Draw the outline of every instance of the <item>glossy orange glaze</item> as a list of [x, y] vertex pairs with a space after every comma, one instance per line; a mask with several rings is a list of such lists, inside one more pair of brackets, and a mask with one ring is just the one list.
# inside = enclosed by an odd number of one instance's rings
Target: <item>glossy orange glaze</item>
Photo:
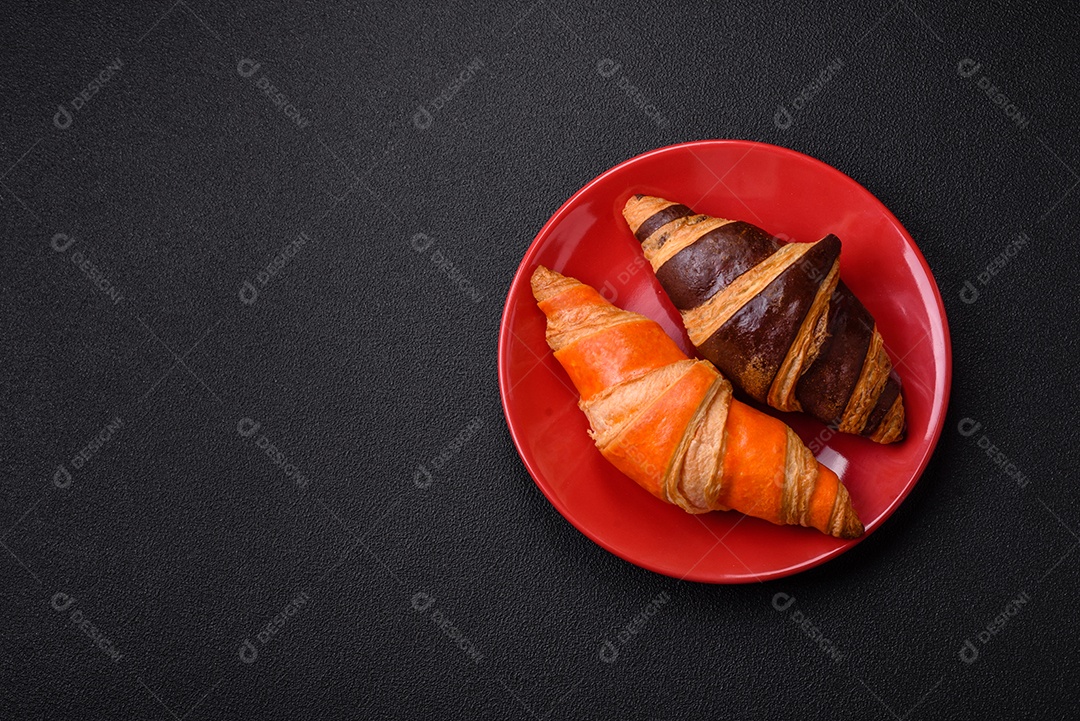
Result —
[[710, 366], [700, 363], [691, 367], [689, 371], [662, 394], [637, 417], [634, 423], [605, 448], [601, 450], [606, 459], [655, 496], [664, 499], [663, 481], [669, 464], [681, 440], [687, 426], [692, 420], [700, 404], [719, 374]]
[[833, 471], [819, 463], [818, 467], [819, 473], [814, 491], [811, 497], [810, 506], [810, 516], [811, 526], [824, 532], [828, 532], [827, 530], [838, 490], [839, 484], [839, 479]]
[[716, 501], [730, 508], [779, 524], [785, 469], [787, 426], [780, 421], [734, 399], [729, 409], [726, 431], [726, 450], [723, 459], [721, 492]]
[[[673, 362], [686, 359], [685, 355], [656, 323], [643, 317], [632, 322], [619, 324], [588, 336], [554, 353], [556, 358], [567, 372], [583, 400], [587, 400], [602, 390]], [[549, 319], [557, 318], [565, 326], [571, 318], [584, 318], [597, 308], [607, 309], [612, 306], [592, 287], [582, 283], [538, 303], [539, 307]]]

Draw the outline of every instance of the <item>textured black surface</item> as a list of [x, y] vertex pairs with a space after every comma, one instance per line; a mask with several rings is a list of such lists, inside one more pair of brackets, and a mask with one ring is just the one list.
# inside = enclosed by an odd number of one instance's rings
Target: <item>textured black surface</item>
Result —
[[[487, 7], [164, 2], [126, 9], [77, 3], [4, 3], [0, 50], [3, 103], [0, 180], [2, 349], [0, 717], [44, 719], [395, 718], [900, 718], [1065, 717], [1077, 709], [1077, 441], [1075, 408], [1077, 253], [1077, 14], [1045, 6], [888, 0], [858, 4], [778, 2], [754, 8], [618, 3], [616, 9], [546, 0]], [[572, 192], [611, 165], [661, 144], [714, 136], [748, 138], [794, 147], [847, 172], [883, 200], [916, 238], [940, 284], [950, 319], [955, 361], [951, 408], [937, 453], [913, 495], [878, 532], [845, 556], [802, 575], [762, 585], [715, 587], [678, 582], [631, 566], [593, 545], [557, 514], [527, 476], [504, 427], [496, 383], [496, 330], [511, 275], [537, 229]], [[997, 85], [1027, 121], [1011, 119], [979, 85]], [[72, 459], [111, 423], [115, 431], [84, 465]], [[618, 635], [651, 602], [656, 612], [623, 644]], [[76, 625], [84, 619], [110, 640], [116, 661]], [[263, 285], [257, 275], [288, 245], [291, 258]], [[288, 608], [296, 612], [264, 644], [258, 633]], [[818, 643], [791, 618], [798, 612], [830, 642]], [[102, 73], [105, 81], [86, 103], [71, 101]], [[288, 474], [259, 444], [280, 448]], [[619, 84], [637, 85], [648, 114]], [[258, 653], [252, 664], [239, 658], [246, 639]], [[824, 87], [793, 99], [817, 77]]]

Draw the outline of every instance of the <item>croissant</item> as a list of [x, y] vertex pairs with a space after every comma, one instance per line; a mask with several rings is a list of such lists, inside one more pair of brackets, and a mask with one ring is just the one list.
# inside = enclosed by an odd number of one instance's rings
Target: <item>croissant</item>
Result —
[[841, 242], [834, 234], [814, 243], [785, 243], [749, 223], [696, 214], [689, 207], [656, 197], [637, 195], [628, 200], [622, 212], [666, 292], [680, 312], [690, 340], [702, 355], [754, 399], [782, 411], [804, 411], [842, 432], [862, 435], [882, 444], [901, 440], [905, 431], [905, 414], [901, 386], [872, 316], [838, 276]]
[[587, 417], [596, 446], [609, 462], [655, 496], [695, 514], [716, 510], [734, 510], [778, 524], [811, 527], [838, 538], [853, 539], [864, 532], [848, 492], [835, 473], [821, 465], [793, 431], [782, 422], [732, 398], [732, 385], [707, 361], [689, 359], [657, 323], [641, 315], [611, 306], [594, 288], [539, 265], [531, 277], [533, 293], [547, 319], [546, 340], [580, 394], [579, 406]]

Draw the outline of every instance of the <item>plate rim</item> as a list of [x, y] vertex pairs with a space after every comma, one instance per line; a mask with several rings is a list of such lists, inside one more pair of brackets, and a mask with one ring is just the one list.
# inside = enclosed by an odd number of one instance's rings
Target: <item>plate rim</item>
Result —
[[[906, 228], [885, 204], [867, 188], [846, 173], [814, 157], [786, 147], [747, 139], [700, 139], [661, 146], [623, 160], [593, 178], [570, 196], [551, 216], [537, 232], [516, 268], [505, 298], [500, 319], [497, 349], [498, 384], [503, 415], [517, 454], [534, 483], [559, 514], [587, 538], [613, 555], [633, 565], [667, 577], [702, 583], [727, 585], [764, 582], [786, 577], [812, 569], [852, 549], [882, 527], [910, 494], [921, 479], [938, 445], [948, 411], [952, 381], [952, 346], [948, 318], [937, 280], [918, 246]], [[884, 510], [878, 525], [861, 536], [805, 561], [783, 568], [748, 574], [726, 574], [723, 579], [694, 573], [694, 567], [681, 577], [647, 562], [629, 558], [593, 532], [538, 480], [539, 473], [531, 460], [522, 450], [523, 443], [510, 419], [507, 395], [511, 381], [505, 360], [511, 331], [507, 322], [511, 300], [522, 281], [523, 271], [531, 265], [550, 232], [575, 206], [579, 198], [605, 179], [629, 166], [654, 156], [679, 151], [688, 151], [707, 146], [744, 148], [748, 151], [759, 148], [810, 163], [823, 172], [836, 176], [865, 193], [883, 212], [886, 219], [898, 229], [903, 240], [914, 253], [929, 280], [940, 319], [944, 350], [943, 378], [944, 384], [940, 403], [931, 403], [932, 413], [940, 409], [936, 427], [931, 428], [931, 440], [917, 463], [911, 480]]]

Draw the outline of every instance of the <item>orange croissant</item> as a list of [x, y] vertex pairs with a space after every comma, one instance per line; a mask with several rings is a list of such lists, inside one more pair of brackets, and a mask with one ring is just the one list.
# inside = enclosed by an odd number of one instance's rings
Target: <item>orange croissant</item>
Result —
[[732, 398], [731, 385], [709, 362], [689, 359], [655, 321], [611, 305], [593, 288], [540, 265], [531, 278], [533, 293], [547, 318], [546, 340], [580, 394], [579, 405], [589, 419], [591, 436], [604, 458], [655, 496], [695, 514], [716, 510], [734, 510], [778, 524], [812, 527], [838, 538], [856, 538], [864, 529], [853, 507], [848, 491], [831, 470], [818, 463], [810, 451], [787, 425]]

